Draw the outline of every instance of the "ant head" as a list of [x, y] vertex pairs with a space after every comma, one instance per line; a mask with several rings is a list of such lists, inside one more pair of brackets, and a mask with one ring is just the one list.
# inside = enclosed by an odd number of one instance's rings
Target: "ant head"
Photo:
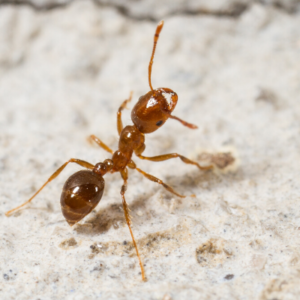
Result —
[[142, 133], [150, 133], [155, 131], [164, 124], [167, 119], [170, 118], [175, 119], [180, 122], [184, 125], [192, 129], [196, 129], [197, 126], [184, 121], [172, 115], [171, 114], [177, 104], [178, 98], [177, 94], [172, 90], [168, 88], [163, 88], [153, 89], [151, 81], [151, 77], [153, 60], [158, 39], [164, 23], [162, 20], [158, 25], [154, 37], [154, 43], [149, 65], [148, 70], [148, 78], [149, 84], [151, 91], [144, 95], [140, 97], [138, 102], [133, 109], [131, 115], [132, 120], [134, 124], [138, 129]]
[[172, 90], [168, 88], [159, 88], [151, 91], [146, 94], [140, 97], [138, 102], [134, 107], [131, 114], [131, 118], [134, 124], [140, 132], [145, 133], [150, 133], [155, 131], [162, 126], [165, 122], [170, 116], [176, 105], [178, 100], [177, 94]]
[[145, 133], [149, 133], [153, 132], [163, 125], [170, 116], [176, 105], [178, 100], [178, 96], [175, 92], [168, 88], [163, 88], [153, 89], [151, 81], [151, 77], [153, 60], [159, 35], [163, 27], [164, 23], [162, 20], [158, 25], [154, 37], [154, 41], [152, 53], [148, 69], [148, 78], [149, 84], [151, 91], [144, 95], [140, 97], [138, 102], [133, 109], [131, 114], [131, 118], [134, 124], [140, 132]]

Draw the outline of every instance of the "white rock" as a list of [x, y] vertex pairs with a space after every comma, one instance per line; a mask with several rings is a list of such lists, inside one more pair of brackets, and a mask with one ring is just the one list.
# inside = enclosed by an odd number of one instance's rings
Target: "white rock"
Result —
[[[189, 157], [199, 158], [201, 153], [217, 152], [227, 147], [240, 160], [238, 169], [228, 173], [203, 172], [176, 159], [156, 164], [135, 159], [140, 168], [160, 178], [184, 195], [197, 195], [180, 199], [134, 172], [129, 172], [129, 185], [126, 195], [133, 219], [133, 230], [140, 250], [148, 281], [143, 283], [128, 229], [124, 220], [120, 196], [121, 180], [119, 174], [106, 174], [106, 190], [99, 206], [75, 228], [70, 228], [63, 218], [58, 203], [63, 182], [80, 167], [70, 165], [26, 208], [7, 219], [3, 213], [27, 200], [61, 164], [73, 157], [95, 163], [110, 157], [107, 153], [85, 141], [89, 134], [96, 134], [113, 149], [117, 149], [116, 111], [123, 100], [134, 90], [132, 107], [139, 97], [148, 91], [147, 71], [156, 23], [127, 17], [111, 6], [99, 6], [86, 0], [42, 12], [26, 6], [0, 6], [0, 176], [0, 276], [0, 299], [99, 299], [276, 299], [297, 299], [299, 292], [299, 243], [300, 213], [299, 198], [300, 156], [299, 151], [300, 87], [299, 83], [300, 15], [260, 4], [251, 5], [239, 18], [180, 14], [181, 8], [198, 9], [203, 2], [211, 9], [224, 9], [231, 1], [192, 2], [178, 2], [178, 15], [167, 17], [158, 45], [153, 67], [153, 87], [168, 86], [179, 94], [179, 102], [173, 114], [199, 126], [198, 130], [189, 130], [171, 119], [157, 132], [146, 137], [146, 156], [177, 152]], [[140, 2], [129, 2], [127, 10], [139, 9], [155, 19], [160, 17], [159, 7], [143, 11]], [[130, 124], [130, 111], [125, 110], [123, 119], [125, 124]], [[161, 2], [163, 14], [172, 14], [167, 8], [166, 2]], [[150, 8], [152, 2], [144, 1], [143, 5]]]

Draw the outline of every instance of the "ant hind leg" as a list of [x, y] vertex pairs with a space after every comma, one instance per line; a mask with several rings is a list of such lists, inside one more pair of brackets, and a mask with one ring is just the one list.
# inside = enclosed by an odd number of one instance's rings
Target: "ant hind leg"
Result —
[[141, 270], [142, 280], [145, 281], [146, 281], [145, 273], [144, 269], [139, 253], [138, 249], [131, 227], [131, 222], [130, 218], [129, 209], [127, 203], [125, 199], [125, 193], [127, 189], [127, 185], [128, 173], [127, 169], [124, 169], [124, 170], [120, 172], [122, 177], [124, 181], [124, 183], [122, 186], [121, 190], [122, 202], [124, 213], [125, 219], [128, 226], [133, 243], [136, 251], [140, 266]]
[[70, 160], [65, 163], [50, 176], [50, 177], [36, 193], [28, 200], [22, 204], [17, 207], [6, 212], [5, 215], [8, 216], [14, 212], [15, 211], [21, 208], [32, 201], [42, 190], [45, 186], [59, 175], [64, 169], [68, 164], [72, 162], [77, 164], [88, 169], [94, 170], [94, 165], [82, 160], [71, 158]]
[[[171, 187], [163, 182], [163, 181], [156, 177], [152, 175], [145, 172], [138, 168], [135, 168], [135, 169], [148, 179], [161, 185], [167, 190], [172, 193], [179, 197], [183, 198], [187, 197], [186, 196], [179, 194]], [[193, 197], [195, 197], [195, 195], [190, 195]]]

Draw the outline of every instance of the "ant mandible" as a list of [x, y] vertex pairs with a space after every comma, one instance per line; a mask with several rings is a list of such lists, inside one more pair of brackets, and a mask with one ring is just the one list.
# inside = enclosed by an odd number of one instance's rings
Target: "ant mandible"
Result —
[[146, 279], [144, 269], [134, 237], [132, 230], [128, 206], [125, 199], [125, 193], [127, 188], [128, 172], [127, 167], [136, 170], [148, 179], [161, 185], [170, 192], [181, 198], [185, 198], [185, 196], [178, 193], [171, 187], [158, 178], [151, 175], [138, 168], [132, 159], [133, 152], [140, 159], [158, 162], [167, 160], [178, 157], [185, 163], [195, 165], [201, 170], [208, 170], [214, 166], [201, 166], [196, 162], [176, 153], [172, 153], [151, 157], [141, 155], [145, 149], [145, 138], [144, 134], [152, 133], [162, 126], [169, 118], [177, 120], [190, 129], [197, 129], [196, 125], [191, 124], [176, 117], [171, 114], [176, 106], [178, 99], [177, 94], [172, 90], [168, 88], [163, 88], [153, 89], [151, 81], [151, 77], [153, 60], [158, 39], [164, 24], [162, 20], [157, 26], [154, 37], [154, 41], [152, 53], [148, 69], [148, 77], [149, 85], [151, 90], [146, 94], [141, 96], [131, 112], [131, 118], [134, 125], [129, 125], [124, 128], [122, 122], [122, 111], [131, 100], [132, 92], [128, 99], [124, 101], [118, 110], [117, 115], [117, 129], [120, 136], [118, 150], [115, 152], [94, 135], [90, 135], [90, 139], [97, 143], [101, 147], [112, 155], [112, 159], [107, 159], [94, 165], [88, 162], [78, 159], [72, 158], [62, 165], [30, 199], [21, 205], [7, 212], [6, 217], [32, 201], [35, 196], [51, 181], [59, 175], [69, 163], [75, 163], [87, 169], [79, 171], [69, 177], [64, 185], [60, 199], [62, 212], [69, 225], [72, 226], [89, 214], [98, 204], [103, 194], [105, 183], [103, 176], [108, 172], [113, 173], [119, 171], [124, 182], [121, 188], [122, 203], [125, 217], [132, 239], [140, 265], [142, 278], [145, 282]]

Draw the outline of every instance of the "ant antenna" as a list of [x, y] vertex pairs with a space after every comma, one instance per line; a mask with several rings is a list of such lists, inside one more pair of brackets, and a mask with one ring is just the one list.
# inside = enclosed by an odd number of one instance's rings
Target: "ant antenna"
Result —
[[156, 31], [154, 36], [154, 40], [153, 49], [149, 65], [148, 70], [148, 75], [149, 85], [152, 91], [153, 91], [153, 89], [151, 81], [152, 65], [157, 43], [159, 36], [164, 24], [164, 21], [161, 21], [157, 26]]

